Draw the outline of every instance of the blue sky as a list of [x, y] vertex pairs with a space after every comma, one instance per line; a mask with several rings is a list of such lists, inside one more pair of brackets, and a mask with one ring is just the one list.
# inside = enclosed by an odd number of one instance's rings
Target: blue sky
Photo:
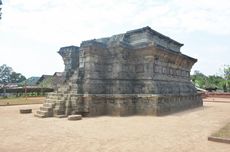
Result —
[[96, 38], [105, 37], [135, 29], [147, 26], [184, 44], [181, 50], [182, 53], [199, 59], [191, 71], [198, 70], [207, 75], [220, 74], [219, 70], [225, 65], [230, 65], [230, 0], [132, 0], [70, 0], [66, 1], [60, 0], [3, 0], [2, 11], [2, 18], [0, 21], [0, 65], [6, 64], [12, 67], [15, 71], [23, 74], [27, 77], [34, 76], [40, 76], [43, 74], [52, 74], [57, 71], [63, 71], [64, 67], [62, 59], [57, 53], [60, 47], [71, 45], [80, 45], [81, 41]]

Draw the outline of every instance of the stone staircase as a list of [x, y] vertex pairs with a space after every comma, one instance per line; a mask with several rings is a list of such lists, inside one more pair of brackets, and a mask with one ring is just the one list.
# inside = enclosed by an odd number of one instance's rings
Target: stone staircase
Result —
[[59, 113], [55, 111], [55, 106], [57, 106], [63, 104], [64, 104], [66, 98], [65, 95], [66, 90], [63, 89], [63, 90], [62, 94], [59, 90], [59, 92], [55, 92], [49, 93], [48, 94], [46, 98], [44, 103], [43, 104], [40, 108], [35, 114], [36, 117], [44, 118], [49, 117], [53, 117], [53, 116], [58, 114]]
[[40, 107], [40, 108], [37, 112], [36, 110], [35, 116], [41, 118], [52, 117], [53, 115], [53, 110], [54, 104], [52, 103], [44, 103], [42, 107]]
[[77, 86], [76, 81], [77, 77], [75, 76], [78, 74], [74, 74], [66, 83], [59, 88], [58, 89], [57, 91], [49, 93], [48, 94], [45, 100], [45, 101], [38, 111], [36, 111], [35, 116], [40, 118], [53, 117], [53, 116], [56, 117], [60, 118], [68, 116], [64, 114], [66, 114], [65, 108], [66, 106], [66, 101], [70, 98], [70, 94], [76, 94], [77, 92]]

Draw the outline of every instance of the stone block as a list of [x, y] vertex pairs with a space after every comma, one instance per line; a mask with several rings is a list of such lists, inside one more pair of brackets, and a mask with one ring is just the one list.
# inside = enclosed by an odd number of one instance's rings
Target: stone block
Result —
[[68, 118], [68, 120], [81, 120], [82, 118], [82, 116], [80, 115], [69, 115]]
[[23, 108], [19, 110], [21, 114], [25, 114], [32, 113], [32, 109], [28, 108]]

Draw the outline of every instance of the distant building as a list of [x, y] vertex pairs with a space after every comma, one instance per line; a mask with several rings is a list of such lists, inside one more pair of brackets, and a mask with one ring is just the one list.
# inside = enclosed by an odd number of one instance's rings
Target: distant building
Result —
[[38, 81], [40, 78], [41, 77], [37, 77], [33, 76], [34, 77], [31, 77], [26, 80], [26, 84], [30, 86], [36, 86]]
[[36, 84], [41, 87], [50, 88], [57, 89], [64, 81], [64, 76], [63, 72], [56, 72], [52, 75], [42, 75], [38, 80]]
[[52, 82], [53, 88], [53, 89], [57, 90], [56, 89], [60, 87], [61, 84], [63, 84], [65, 79], [64, 80], [65, 76], [64, 78], [64, 73], [62, 72], [55, 72], [53, 76]]
[[36, 84], [39, 86], [43, 87], [52, 88], [52, 75], [42, 75], [38, 80]]
[[0, 84], [0, 89], [5, 88], [9, 88], [10, 89], [19, 87], [18, 86], [18, 84], [16, 83], [9, 83], [5, 84]]

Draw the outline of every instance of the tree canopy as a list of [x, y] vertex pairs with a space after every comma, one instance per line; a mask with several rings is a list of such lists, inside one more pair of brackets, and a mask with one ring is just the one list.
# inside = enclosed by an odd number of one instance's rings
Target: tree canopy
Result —
[[15, 71], [10, 67], [5, 64], [4, 63], [1, 67], [0, 65], [0, 83], [3, 84], [14, 83], [18, 83], [23, 81], [26, 80], [26, 77], [24, 76], [20, 73], [13, 72]]
[[194, 71], [194, 73], [191, 77], [192, 82], [198, 87], [205, 89], [210, 88], [217, 89], [225, 91], [225, 92], [230, 91], [230, 66], [225, 66], [222, 71], [223, 71], [223, 76], [214, 75], [208, 76], [205, 75], [199, 71]]

